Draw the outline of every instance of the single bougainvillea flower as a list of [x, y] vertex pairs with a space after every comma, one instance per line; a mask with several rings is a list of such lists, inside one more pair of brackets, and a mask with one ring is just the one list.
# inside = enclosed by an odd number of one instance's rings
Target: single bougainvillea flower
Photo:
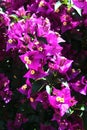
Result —
[[33, 69], [38, 70], [38, 68], [42, 66], [40, 62], [41, 62], [41, 59], [43, 59], [43, 55], [42, 55], [37, 51], [30, 51], [25, 54], [20, 56], [20, 59], [26, 64], [27, 64], [30, 69]]
[[19, 88], [18, 89], [19, 92], [27, 96], [28, 96], [29, 92], [31, 91], [31, 87], [30, 87], [26, 84], [23, 85]]
[[63, 88], [62, 90], [58, 90], [54, 88], [52, 94], [53, 95], [48, 95], [50, 105], [55, 109], [59, 109], [60, 111], [60, 115], [63, 116], [71, 106], [73, 106], [78, 102], [73, 98], [75, 97], [71, 97], [70, 90], [69, 88]]
[[48, 75], [47, 72], [45, 72], [42, 68], [38, 68], [38, 70], [37, 71], [33, 69], [30, 69], [24, 76], [25, 78], [34, 79], [38, 79], [44, 77]]
[[66, 73], [72, 64], [73, 60], [69, 60], [66, 58], [62, 56], [59, 55], [55, 57], [50, 60], [54, 63], [49, 63], [49, 67], [60, 72], [60, 73], [64, 73], [62, 74]]

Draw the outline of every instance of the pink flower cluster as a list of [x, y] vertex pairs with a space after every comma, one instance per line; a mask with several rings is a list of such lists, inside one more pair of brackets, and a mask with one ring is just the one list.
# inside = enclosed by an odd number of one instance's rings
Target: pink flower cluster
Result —
[[[22, 0], [2, 0], [0, 4], [0, 35], [0, 41], [1, 39], [0, 48], [0, 93], [1, 101], [0, 105], [4, 104], [5, 110], [4, 110], [7, 115], [6, 120], [4, 116], [2, 122], [6, 122], [5, 128], [9, 130], [26, 130], [28, 127], [32, 130], [49, 130], [47, 129], [56, 130], [84, 130], [85, 126], [85, 122], [83, 126], [85, 112], [87, 109], [87, 101], [86, 97], [87, 93], [87, 45], [87, 8], [87, 1], [81, 1], [75, 0], [71, 1], [43, 0]], [[13, 107], [15, 111], [8, 112]]]

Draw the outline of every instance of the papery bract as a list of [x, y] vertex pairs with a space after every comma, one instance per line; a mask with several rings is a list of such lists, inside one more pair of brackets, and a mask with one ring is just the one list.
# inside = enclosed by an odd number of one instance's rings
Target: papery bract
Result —
[[49, 102], [52, 107], [56, 109], [59, 109], [60, 111], [60, 115], [63, 116], [71, 106], [75, 105], [77, 102], [74, 98], [75, 97], [71, 97], [70, 90], [69, 88], [63, 88], [62, 90], [58, 90], [54, 88], [52, 94], [53, 95], [48, 95], [49, 99]]

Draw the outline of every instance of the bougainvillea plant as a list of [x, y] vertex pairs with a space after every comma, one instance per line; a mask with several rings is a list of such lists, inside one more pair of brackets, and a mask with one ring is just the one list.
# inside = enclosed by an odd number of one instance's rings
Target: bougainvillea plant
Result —
[[73, 0], [10, 0], [1, 0], [0, 3], [0, 130], [38, 130], [87, 130], [87, 73], [87, 1]]

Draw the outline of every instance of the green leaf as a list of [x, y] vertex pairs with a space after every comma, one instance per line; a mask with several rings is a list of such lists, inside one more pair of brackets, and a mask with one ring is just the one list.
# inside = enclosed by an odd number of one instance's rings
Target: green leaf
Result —
[[35, 81], [32, 86], [32, 93], [37, 93], [35, 92], [39, 91], [44, 88], [44, 87], [46, 83], [46, 81], [42, 79]]
[[47, 42], [46, 38], [42, 37], [37, 37], [37, 41], [38, 40], [43, 43], [46, 44], [47, 44]]
[[17, 15], [13, 14], [12, 14], [8, 16], [14, 20], [14, 21], [18, 21], [19, 19]]
[[83, 119], [84, 130], [87, 130], [87, 112], [84, 112], [83, 115], [82, 119]]
[[27, 16], [25, 15], [22, 17], [25, 19], [27, 19]]
[[68, 1], [69, 0], [62, 0], [62, 4], [63, 4], [67, 5]]

